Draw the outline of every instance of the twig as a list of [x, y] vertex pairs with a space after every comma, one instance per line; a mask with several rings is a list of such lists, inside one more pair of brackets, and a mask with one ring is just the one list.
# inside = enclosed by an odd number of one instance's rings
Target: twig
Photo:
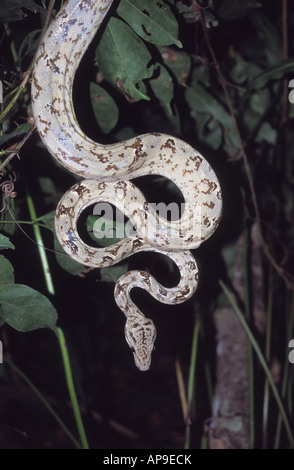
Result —
[[18, 157], [19, 151], [27, 140], [30, 138], [34, 131], [36, 127], [34, 124], [32, 127], [23, 138], [15, 147], [13, 152], [8, 154], [8, 156], [0, 166], [0, 173], [7, 165], [17, 154]]
[[176, 376], [178, 385], [179, 393], [184, 421], [186, 423], [188, 406], [187, 403], [187, 398], [183, 376], [183, 374], [180, 362], [178, 358], [176, 358], [175, 361]]

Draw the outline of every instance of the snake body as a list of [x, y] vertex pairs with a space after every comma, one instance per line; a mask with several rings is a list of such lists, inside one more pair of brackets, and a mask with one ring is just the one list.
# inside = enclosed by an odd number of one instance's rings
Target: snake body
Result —
[[[130, 290], [134, 287], [141, 287], [162, 303], [175, 304], [186, 301], [196, 290], [198, 282], [198, 269], [194, 258], [189, 250], [197, 247], [215, 231], [221, 217], [222, 201], [220, 186], [214, 171], [202, 155], [185, 142], [172, 136], [156, 133], [147, 134], [125, 141], [109, 145], [102, 145], [88, 138], [81, 130], [75, 115], [72, 99], [72, 90], [75, 73], [83, 55], [110, 8], [113, 0], [69, 0], [56, 16], [40, 45], [32, 78], [32, 109], [38, 131], [45, 145], [54, 158], [70, 171], [85, 178], [74, 186], [63, 196], [56, 209], [55, 227], [58, 238], [65, 251], [75, 260], [87, 266], [96, 267], [110, 266], [137, 252], [150, 251], [161, 253], [170, 257], [177, 265], [180, 275], [180, 283], [172, 288], [164, 288], [148, 272], [138, 271], [128, 272], [119, 279], [115, 287], [115, 300], [126, 316], [125, 337], [134, 354], [135, 363], [140, 370], [149, 369], [156, 331], [152, 320], [145, 317], [130, 299]], [[136, 232], [112, 245], [104, 248], [92, 248], [81, 240], [77, 228], [77, 220], [86, 207], [100, 201], [113, 203], [133, 222]], [[180, 188], [185, 201], [185, 209], [181, 218], [171, 222], [159, 216], [147, 202], [142, 194], [130, 180], [143, 175], [160, 175], [170, 179]]]

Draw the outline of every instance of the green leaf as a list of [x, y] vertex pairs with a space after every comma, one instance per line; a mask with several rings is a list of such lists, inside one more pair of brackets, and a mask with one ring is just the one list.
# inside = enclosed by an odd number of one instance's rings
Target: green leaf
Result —
[[112, 97], [100, 86], [95, 83], [91, 82], [90, 85], [90, 92], [92, 107], [94, 114], [98, 124], [102, 131], [106, 134], [110, 132], [116, 125], [118, 121], [119, 113], [118, 107]]
[[246, 81], [251, 80], [262, 72], [262, 68], [255, 64], [251, 62], [246, 61], [243, 57], [238, 54], [234, 55], [235, 63], [230, 72], [230, 76], [233, 81], [238, 84], [242, 84], [248, 82]]
[[[14, 269], [11, 263], [2, 255], [0, 255], [0, 284], [2, 285], [14, 283]], [[0, 326], [2, 326], [5, 322], [3, 315], [2, 308], [0, 305]]]
[[41, 30], [40, 29], [36, 29], [27, 34], [21, 44], [19, 50], [18, 54], [21, 59], [26, 55], [35, 50], [39, 39]]
[[57, 312], [47, 297], [28, 286], [10, 283], [12, 284], [8, 284], [0, 285], [0, 301], [2, 309], [1, 314], [2, 318], [12, 327], [19, 331], [25, 332], [47, 327], [53, 329], [55, 328], [57, 319]]
[[57, 238], [55, 230], [55, 211], [51, 211], [43, 216], [40, 220], [45, 224], [47, 228], [51, 230], [53, 234], [54, 240], [53, 240], [56, 259], [59, 265], [66, 271], [73, 275], [77, 275], [81, 274], [84, 270], [84, 266], [71, 258], [70, 256], [65, 253]]
[[14, 281], [14, 269], [11, 263], [2, 255], [0, 255], [0, 285], [8, 283], [13, 283]]
[[56, 210], [52, 211], [39, 218], [39, 220], [43, 222], [49, 230], [50, 229], [53, 233], [54, 231], [54, 223], [56, 211], [54, 211]]
[[251, 95], [250, 100], [250, 105], [253, 111], [260, 115], [263, 115], [270, 105], [271, 101], [271, 98], [269, 90], [265, 89], [264, 90], [260, 90]]
[[65, 271], [73, 275], [77, 275], [81, 274], [84, 270], [85, 269], [84, 265], [80, 264], [65, 253], [57, 238], [55, 234], [54, 235], [54, 248], [57, 262]]
[[2, 234], [0, 234], [0, 250], [4, 249], [8, 249], [9, 248], [13, 249], [15, 248], [13, 244], [10, 242], [9, 238]]
[[[231, 155], [237, 155], [240, 151], [240, 147], [236, 133], [233, 124], [232, 118], [219, 101], [201, 85], [194, 79], [191, 86], [186, 89], [185, 97], [191, 109], [191, 114], [199, 127], [199, 136], [206, 144], [214, 149], [218, 148], [222, 140], [224, 140], [224, 150]], [[217, 127], [222, 128], [222, 139], [220, 139], [220, 133]], [[213, 141], [209, 141], [211, 137]]]
[[173, 74], [179, 85], [186, 86], [186, 82], [190, 72], [191, 66], [191, 59], [189, 55], [185, 52], [166, 47], [160, 47], [159, 50], [163, 59], [164, 63]]
[[254, 11], [250, 17], [256, 29], [257, 34], [262, 41], [264, 46], [264, 50], [263, 53], [265, 54], [267, 61], [269, 65], [274, 65], [279, 62], [281, 58], [283, 53], [282, 48], [282, 41], [280, 35], [277, 30], [268, 17], [264, 15], [260, 12]]
[[129, 264], [125, 263], [118, 266], [114, 266], [106, 267], [100, 269], [101, 279], [102, 281], [111, 282], [117, 282], [117, 281], [121, 276], [122, 275], [128, 271], [128, 265]]
[[257, 0], [252, 0], [248, 1], [242, 0], [221, 0], [219, 7], [216, 9], [218, 16], [225, 20], [233, 20], [242, 18], [246, 16], [254, 9], [261, 7], [263, 5]]
[[0, 9], [0, 22], [11, 22], [21, 20], [23, 19], [24, 15], [22, 8], [25, 8], [34, 12], [42, 8], [32, 0], [1, 0]]
[[1, 305], [0, 308], [0, 327], [4, 325], [5, 324], [5, 320], [3, 318], [1, 314], [2, 310]]
[[169, 116], [173, 114], [171, 108], [170, 104], [173, 98], [174, 94], [174, 86], [171, 77], [166, 68], [159, 64], [159, 75], [157, 78], [150, 81], [150, 85], [155, 95], [163, 106]]
[[176, 19], [167, 4], [166, 4], [161, 0], [148, 0], [148, 3], [144, 0], [121, 0], [117, 9], [117, 13], [130, 25], [135, 32], [145, 40], [161, 46], [174, 44], [182, 48], [182, 43], [178, 40], [178, 24]]
[[[89, 215], [86, 222], [87, 226], [87, 230], [92, 240], [96, 243], [101, 247], [109, 246], [114, 244], [120, 240], [129, 236], [133, 233], [134, 228], [129, 220], [127, 221], [113, 220], [113, 218], [108, 218], [105, 216]], [[121, 212], [121, 216], [124, 217], [122, 213]]]
[[26, 134], [32, 127], [32, 125], [28, 123], [26, 123], [19, 126], [13, 131], [9, 134], [0, 135], [0, 143], [1, 145], [16, 137], [17, 137], [20, 135]]
[[262, 88], [271, 80], [279, 80], [283, 78], [286, 74], [294, 72], [294, 59], [291, 59], [282, 61], [277, 65], [266, 70], [253, 79], [249, 84], [249, 87], [256, 90]]
[[259, 130], [258, 134], [256, 138], [256, 142], [260, 142], [265, 141], [271, 144], [275, 144], [277, 139], [277, 131], [268, 122], [264, 122], [261, 126]]
[[[6, 235], [10, 236], [14, 235], [15, 230], [16, 228], [16, 224], [13, 215], [15, 212], [15, 199], [10, 197], [6, 199], [5, 204], [6, 202], [6, 209], [8, 210], [3, 211], [1, 215], [0, 226], [0, 231], [5, 233]], [[10, 246], [7, 248], [14, 248], [14, 246]], [[1, 248], [1, 243], [0, 245], [0, 250]]]
[[118, 87], [127, 97], [131, 101], [137, 101], [141, 99], [149, 100], [145, 87], [142, 80], [152, 77], [153, 67], [148, 65], [152, 58], [147, 48], [130, 27], [116, 18], [112, 17], [109, 22], [100, 41], [96, 51], [96, 57], [103, 76], [111, 83]]

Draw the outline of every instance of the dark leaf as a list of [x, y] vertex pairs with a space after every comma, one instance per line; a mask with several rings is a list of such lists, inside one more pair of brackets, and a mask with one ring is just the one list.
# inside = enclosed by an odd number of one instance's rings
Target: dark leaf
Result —
[[159, 0], [148, 0], [148, 2], [141, 0], [121, 0], [117, 9], [117, 13], [130, 25], [135, 32], [145, 40], [161, 46], [174, 44], [181, 48], [182, 46], [178, 38], [178, 24], [176, 19], [167, 4]]
[[26, 285], [8, 283], [0, 286], [0, 303], [2, 308], [1, 313], [2, 318], [12, 327], [19, 331], [25, 332], [47, 327], [53, 329], [56, 327], [57, 313], [55, 309], [47, 297]]
[[131, 28], [121, 21], [115, 18], [111, 18], [99, 43], [96, 53], [97, 60], [101, 71], [104, 77], [123, 92], [130, 101], [133, 100], [137, 101], [141, 99], [149, 100], [143, 81], [143, 80], [152, 76], [153, 71], [153, 67], [149, 65], [152, 57], [144, 44], [132, 30]]

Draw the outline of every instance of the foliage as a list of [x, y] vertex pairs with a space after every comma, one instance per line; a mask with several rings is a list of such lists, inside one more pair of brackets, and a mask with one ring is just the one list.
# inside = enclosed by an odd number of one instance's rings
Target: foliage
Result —
[[[42, 387], [43, 394], [55, 395], [61, 404], [67, 398], [58, 353], [52, 353], [52, 329], [58, 337], [56, 321], [67, 331], [76, 385], [81, 401], [96, 412], [104, 409], [112, 432], [104, 434], [102, 418], [93, 423], [85, 413], [89, 436], [99, 434], [101, 447], [129, 446], [180, 447], [200, 447], [204, 419], [212, 415], [212, 385], [215, 375], [215, 356], [212, 352], [214, 330], [211, 324], [213, 311], [222, 308], [229, 299], [234, 308], [243, 311], [266, 360], [252, 359], [255, 384], [255, 437], [251, 445], [277, 448], [291, 446], [291, 429], [281, 427], [281, 418], [293, 417], [293, 367], [288, 360], [288, 343], [293, 336], [294, 298], [293, 264], [294, 260], [293, 223], [294, 140], [293, 127], [294, 108], [288, 100], [289, 82], [294, 72], [293, 39], [287, 32], [294, 24], [294, 7], [288, 2], [227, 0], [206, 2], [193, 0], [122, 0], [115, 2], [96, 49], [87, 63], [87, 73], [79, 72], [74, 92], [76, 111], [81, 127], [94, 139], [109, 143], [151, 131], [164, 132], [181, 137], [203, 153], [211, 163], [220, 179], [224, 200], [224, 213], [220, 227], [211, 240], [194, 253], [201, 270], [199, 292], [183, 308], [159, 306], [143, 294], [134, 292], [134, 300], [147, 311], [155, 312], [159, 336], [151, 370], [146, 379], [133, 370], [132, 359], [123, 339], [123, 321], [112, 299], [113, 283], [123, 272], [133, 267], [151, 268], [160, 281], [173, 282], [178, 274], [165, 259], [143, 254], [117, 266], [94, 271], [86, 269], [63, 254], [54, 232], [54, 211], [59, 199], [76, 179], [53, 161], [34, 132], [30, 108], [29, 80], [42, 27], [60, 8], [58, 0], [50, 13], [49, 1], [25, 0], [2, 1], [0, 6], [1, 50], [0, 79], [3, 85], [4, 100], [1, 106], [0, 164], [1, 186], [3, 190], [0, 235], [0, 318], [4, 352], [9, 346], [13, 360]], [[137, 182], [152, 202], [165, 198], [179, 201], [178, 193], [169, 181], [155, 177]], [[45, 244], [55, 291], [46, 291], [36, 242]], [[277, 390], [263, 395], [267, 382], [260, 368], [267, 362], [272, 372], [276, 364], [279, 369], [276, 385], [283, 400], [276, 402]], [[175, 388], [181, 384], [189, 382], [188, 400], [194, 400], [187, 419], [183, 400], [183, 420]], [[242, 286], [241, 293], [236, 287], [236, 264], [240, 239], [244, 240]], [[252, 316], [256, 302], [263, 302], [266, 330], [256, 331]], [[81, 218], [81, 229], [89, 243], [93, 243], [93, 216], [89, 212]], [[48, 436], [37, 436], [40, 423], [36, 418], [33, 440], [24, 445], [41, 447]], [[262, 257], [261, 264], [253, 256], [252, 228], [257, 227], [257, 245]], [[50, 446], [70, 446], [65, 435], [61, 443], [51, 421], [48, 428], [57, 436]], [[13, 383], [13, 377], [0, 366], [0, 381]], [[259, 297], [252, 282], [259, 267], [261, 291]], [[137, 434], [125, 428], [112, 426], [117, 420], [139, 430]], [[34, 201], [38, 217], [33, 217], [29, 209], [28, 196]], [[41, 364], [39, 355], [50, 347], [50, 359]], [[174, 375], [174, 356], [181, 365], [181, 374]], [[21, 351], [31, 342], [35, 345], [33, 355]], [[183, 425], [194, 419], [195, 408], [199, 414], [192, 429]], [[173, 421], [177, 439], [164, 425]], [[41, 228], [42, 237], [36, 240], [33, 226]], [[188, 370], [194, 329], [192, 356], [193, 370]], [[29, 331], [45, 327], [43, 334]], [[56, 367], [52, 367], [51, 353], [55, 358]], [[199, 326], [199, 312], [205, 313]], [[236, 295], [234, 301], [226, 286]], [[47, 380], [50, 372], [55, 380]]]

